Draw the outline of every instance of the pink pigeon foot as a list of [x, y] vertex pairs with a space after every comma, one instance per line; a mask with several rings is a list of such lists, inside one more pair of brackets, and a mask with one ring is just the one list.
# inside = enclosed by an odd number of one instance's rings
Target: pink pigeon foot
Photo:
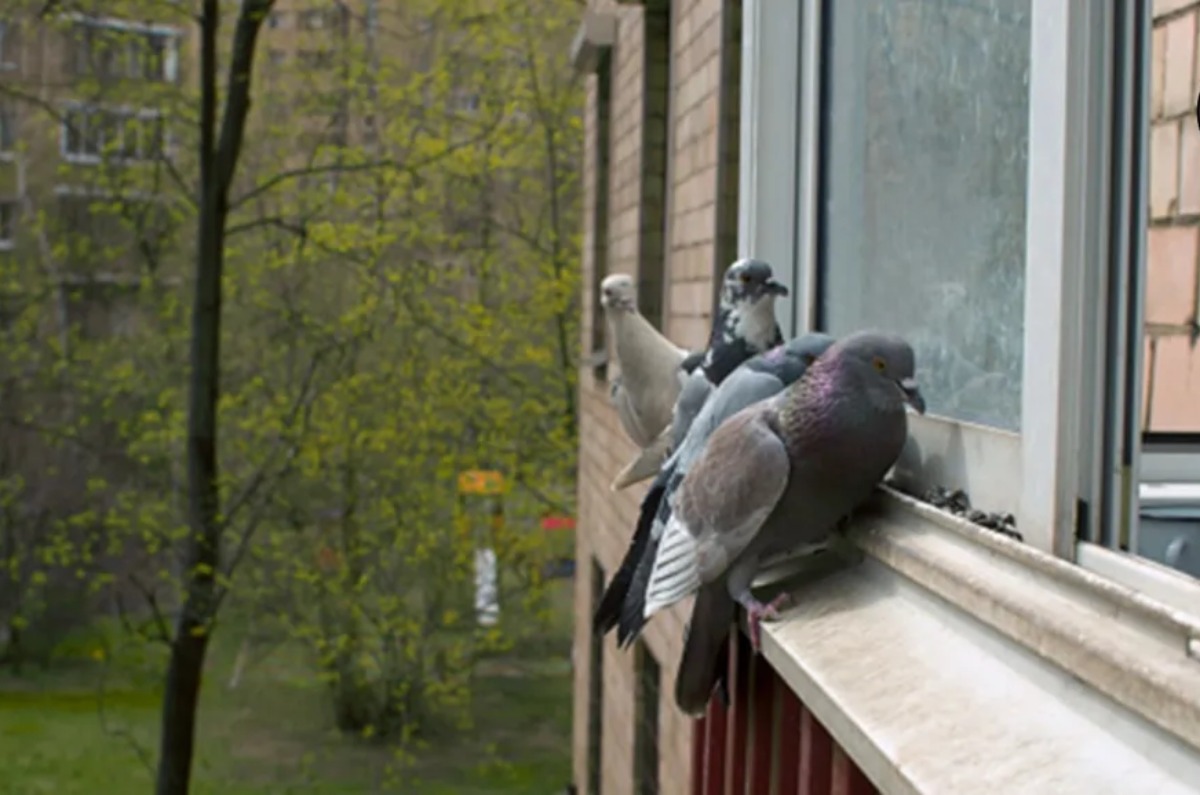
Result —
[[780, 610], [790, 601], [790, 594], [784, 593], [774, 598], [770, 603], [764, 604], [751, 598], [747, 607], [747, 618], [750, 634], [750, 638], [753, 651], [758, 655], [761, 646], [760, 635], [760, 624], [763, 619], [778, 619]]

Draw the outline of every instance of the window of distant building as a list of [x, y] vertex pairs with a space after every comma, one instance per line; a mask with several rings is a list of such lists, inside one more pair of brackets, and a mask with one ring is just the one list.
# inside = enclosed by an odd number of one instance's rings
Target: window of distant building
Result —
[[336, 27], [337, 17], [337, 12], [334, 10], [322, 9], [311, 9], [301, 13], [300, 18], [300, 24], [303, 29], [308, 30], [319, 30]]
[[332, 51], [325, 49], [318, 50], [299, 50], [296, 54], [298, 60], [303, 66], [314, 69], [323, 68], [327, 68], [333, 64], [333, 55]]
[[70, 105], [62, 116], [60, 133], [60, 148], [63, 158], [71, 162], [98, 162], [102, 159], [125, 161], [149, 161], [161, 157], [165, 148], [165, 129], [161, 113], [151, 110], [114, 109], [82, 105]]
[[19, 40], [18, 36], [19, 30], [13, 23], [0, 21], [0, 69], [16, 69], [19, 64]]
[[0, 200], [0, 250], [5, 250], [13, 248], [15, 243], [16, 225], [19, 207], [18, 202], [14, 199]]
[[173, 82], [177, 75], [178, 32], [170, 27], [140, 25], [119, 20], [78, 17], [68, 31], [67, 66], [69, 72], [76, 76], [111, 80], [115, 79], [160, 82]]
[[11, 153], [15, 147], [17, 134], [17, 121], [15, 105], [9, 100], [0, 98], [0, 156]]

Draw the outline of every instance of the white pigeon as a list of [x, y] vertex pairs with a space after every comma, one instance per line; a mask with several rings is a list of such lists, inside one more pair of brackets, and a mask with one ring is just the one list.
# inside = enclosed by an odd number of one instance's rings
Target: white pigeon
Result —
[[[638, 310], [634, 280], [627, 274], [608, 275], [601, 283], [601, 301], [610, 330], [614, 355], [621, 373], [612, 383], [611, 398], [627, 435], [643, 451], [655, 442], [671, 422], [673, 408], [686, 374], [681, 365], [689, 353], [674, 344], [650, 324]], [[615, 490], [621, 487], [644, 455], [640, 452], [618, 475], [611, 486]]]

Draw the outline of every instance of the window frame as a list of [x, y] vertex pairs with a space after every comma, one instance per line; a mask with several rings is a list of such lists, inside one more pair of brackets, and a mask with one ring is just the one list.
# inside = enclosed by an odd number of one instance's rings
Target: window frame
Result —
[[11, 251], [16, 247], [17, 225], [21, 210], [20, 201], [16, 198], [4, 197], [0, 199], [0, 251]]
[[19, 126], [17, 108], [17, 103], [10, 98], [0, 98], [0, 161], [11, 161], [15, 156], [19, 138], [17, 132]]
[[[1027, 545], [1073, 559], [1079, 500], [1089, 498], [1078, 448], [1097, 408], [1083, 396], [1085, 308], [1097, 298], [1097, 286], [1089, 284], [1087, 262], [1095, 256], [1109, 207], [1107, 135], [1093, 122], [1108, 110], [1098, 75], [1105, 74], [1113, 7], [1084, 0], [1031, 0], [1028, 154], [1026, 201], [1024, 340], [1020, 433], [940, 417], [910, 416], [911, 444], [896, 469], [900, 483], [916, 492], [935, 484], [966, 489], [976, 507], [1013, 513]], [[742, 172], [739, 229], [739, 255], [762, 257], [791, 273], [794, 301], [780, 306], [781, 323], [793, 334], [813, 327], [817, 320], [820, 248], [822, 160], [825, 72], [835, 58], [826, 37], [825, 0], [802, 0], [795, 9], [782, 9], [765, 0], [746, 0], [743, 55]], [[777, 80], [790, 69], [797, 81]]]
[[1104, 330], [1109, 336], [1110, 357], [1095, 363], [1098, 371], [1107, 372], [1107, 402], [1102, 409], [1104, 447], [1095, 486], [1101, 496], [1090, 522], [1076, 540], [1074, 555], [1078, 565], [1186, 614], [1200, 616], [1200, 579], [1137, 554], [1138, 543], [1140, 487], [1152, 483], [1200, 483], [1200, 434], [1143, 432], [1145, 361], [1143, 338], [1146, 315], [1146, 284], [1148, 277], [1150, 110], [1152, 42], [1155, 13], [1150, 4], [1130, 1], [1119, 6], [1120, 22], [1114, 33], [1114, 48], [1124, 57], [1114, 64], [1113, 84], [1117, 86], [1111, 118], [1121, 157], [1115, 161], [1113, 201], [1113, 254], [1110, 260], [1109, 316]]
[[[125, 105], [115, 106], [71, 100], [62, 102], [63, 109], [59, 122], [59, 153], [64, 162], [91, 165], [107, 162], [124, 165], [151, 163], [161, 158], [168, 157], [172, 147], [172, 142], [169, 127], [165, 122], [165, 114], [155, 108], [139, 108]], [[107, 144], [102, 136], [98, 144], [100, 151], [94, 154], [87, 151], [86, 145], [93, 118], [107, 113], [111, 118], [101, 121], [114, 123], [113, 129], [120, 130], [120, 149], [107, 154], [103, 151]], [[125, 138], [131, 122], [136, 122], [138, 156], [130, 157], [125, 155]], [[148, 121], [158, 121], [158, 146], [144, 145], [144, 139]], [[72, 132], [77, 134], [82, 145], [80, 151], [70, 151], [69, 144]], [[82, 129], [72, 129], [68, 117], [77, 113], [83, 120]]]
[[0, 72], [7, 71], [18, 71], [21, 67], [21, 46], [20, 35], [21, 29], [18, 23], [11, 20], [0, 20]]
[[[132, 62], [127, 60], [123, 69], [114, 69], [113, 74], [97, 74], [93, 57], [91, 37], [67, 41], [71, 55], [69, 69], [72, 77], [96, 76], [102, 79], [118, 79], [173, 84], [179, 80], [179, 52], [182, 33], [178, 28], [163, 24], [134, 22], [114, 17], [92, 16], [80, 13], [68, 13], [62, 17], [72, 28], [82, 31], [114, 31], [141, 36], [147, 44], [157, 39], [163, 44], [160, 60], [160, 75], [147, 77], [144, 68], [136, 69], [131, 67]], [[138, 66], [144, 67], [146, 56], [150, 50], [125, 42], [126, 56], [136, 53]], [[80, 70], [80, 51], [81, 47], [89, 68]]]

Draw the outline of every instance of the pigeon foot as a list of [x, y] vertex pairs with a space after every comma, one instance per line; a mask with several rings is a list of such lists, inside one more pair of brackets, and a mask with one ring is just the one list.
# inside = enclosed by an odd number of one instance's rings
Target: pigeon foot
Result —
[[779, 618], [779, 610], [786, 606], [790, 599], [790, 594], [784, 593], [777, 596], [770, 602], [765, 605], [751, 597], [746, 605], [748, 623], [752, 648], [755, 654], [760, 653], [761, 643], [761, 622], [765, 619], [773, 620]]

